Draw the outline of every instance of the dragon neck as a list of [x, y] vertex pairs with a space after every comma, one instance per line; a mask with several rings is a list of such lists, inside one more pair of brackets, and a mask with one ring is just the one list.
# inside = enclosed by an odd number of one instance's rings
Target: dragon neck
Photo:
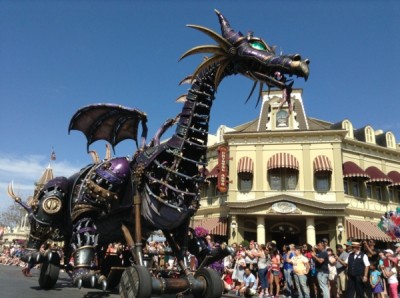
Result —
[[[183, 107], [181, 112], [179, 121], [176, 130], [174, 134], [168, 143], [172, 147], [178, 149], [183, 157], [197, 165], [189, 168], [193, 168], [193, 173], [188, 173], [189, 175], [197, 173], [199, 165], [206, 165], [206, 158], [208, 135], [210, 114], [215, 92], [215, 75], [218, 64], [210, 67], [197, 77], [189, 90]], [[224, 76], [228, 75], [226, 72]]]

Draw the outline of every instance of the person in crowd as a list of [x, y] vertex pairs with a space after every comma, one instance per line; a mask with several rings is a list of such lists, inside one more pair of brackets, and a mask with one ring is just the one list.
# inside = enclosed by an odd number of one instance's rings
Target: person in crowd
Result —
[[[362, 249], [363, 251], [367, 256], [370, 263], [372, 262], [376, 263], [378, 259], [378, 251], [375, 247], [375, 241], [372, 239], [369, 239], [362, 241], [363, 245]], [[372, 288], [370, 283], [368, 282], [367, 281], [365, 288], [367, 298], [368, 297], [372, 297]]]
[[363, 241], [363, 250], [366, 255], [367, 253], [368, 258], [370, 262], [377, 262], [378, 258], [378, 251], [375, 247], [375, 241], [372, 239], [367, 240]]
[[320, 293], [321, 292], [318, 283], [317, 274], [315, 264], [315, 262], [312, 256], [313, 247], [310, 244], [306, 243], [307, 244], [303, 244], [303, 255], [308, 258], [310, 263], [310, 267], [309, 271], [307, 275], [307, 283], [310, 289], [310, 297], [312, 298], [316, 298], [319, 296], [321, 296]]
[[312, 252], [312, 256], [314, 261], [315, 261], [315, 265], [317, 273], [317, 278], [319, 287], [322, 293], [323, 298], [328, 298], [330, 297], [329, 293], [328, 282], [329, 273], [328, 262], [329, 264], [328, 255], [325, 246], [324, 242], [321, 239], [317, 244], [317, 249]]
[[293, 266], [289, 261], [294, 255], [294, 248], [295, 248], [294, 244], [290, 244], [289, 246], [283, 246], [283, 257], [282, 255], [283, 261], [283, 269], [285, 281], [285, 285], [284, 287], [286, 290], [286, 296], [290, 298], [293, 294], [294, 289], [293, 278]]
[[369, 282], [371, 286], [374, 298], [383, 298], [385, 297], [384, 293], [384, 289], [382, 277], [381, 278], [382, 273], [378, 270], [377, 263], [375, 262], [371, 262], [370, 265], [370, 278]]
[[271, 266], [270, 281], [269, 279], [270, 285], [270, 295], [273, 296], [275, 291], [275, 297], [278, 297], [280, 291], [281, 275], [280, 267], [281, 261], [281, 257], [277, 248], [273, 246], [271, 253]]
[[257, 259], [258, 250], [256, 247], [256, 243], [253, 241], [255, 240], [251, 240], [249, 244], [249, 249], [245, 250], [245, 259], [247, 267], [249, 267], [255, 277], [257, 274], [257, 264], [258, 260]]
[[257, 285], [256, 278], [251, 271], [250, 268], [246, 267], [243, 279], [243, 282], [239, 290], [239, 296], [252, 296], [256, 294]]
[[236, 291], [236, 295], [239, 296], [240, 294], [240, 289], [242, 288], [244, 281], [244, 274], [246, 266], [246, 262], [245, 262], [244, 258], [240, 258], [242, 259], [237, 260], [237, 263], [235, 267], [235, 271], [233, 273], [232, 279], [234, 280], [235, 284]]
[[310, 298], [310, 292], [309, 288], [307, 284], [307, 273], [309, 272], [310, 266], [309, 259], [302, 254], [302, 247], [300, 246], [295, 247], [294, 255], [289, 260], [293, 267], [294, 278], [299, 298]]
[[338, 293], [340, 297], [346, 297], [347, 285], [347, 278], [346, 265], [342, 265], [348, 257], [349, 253], [345, 250], [341, 244], [337, 244], [336, 247], [336, 255], [334, 255], [336, 261], [337, 281], [336, 279]]
[[395, 263], [393, 258], [392, 257], [388, 257], [389, 263], [389, 267], [387, 268], [386, 269], [383, 265], [381, 268], [383, 276], [386, 278], [389, 286], [389, 297], [392, 298], [398, 298], [398, 289], [397, 268], [397, 263]]
[[211, 235], [208, 235], [205, 237], [206, 243], [209, 249], [212, 249], [213, 246], [212, 241]]
[[224, 270], [224, 272], [222, 276], [222, 279], [224, 283], [224, 291], [226, 292], [234, 289], [235, 288], [235, 284], [232, 278], [233, 270], [231, 267], [225, 267]]
[[255, 254], [258, 258], [258, 265], [257, 263], [258, 271], [258, 277], [261, 287], [260, 294], [260, 298], [264, 297], [265, 295], [269, 295], [269, 287], [268, 274], [267, 276], [268, 271], [271, 266], [271, 258], [269, 253], [269, 249], [266, 245], [262, 244], [261, 245], [261, 249]]
[[361, 243], [352, 241], [352, 251], [345, 262], [347, 264], [348, 274], [348, 286], [347, 297], [352, 298], [356, 295], [356, 297], [364, 297], [365, 291], [365, 286], [368, 280], [368, 273], [370, 264], [367, 255], [361, 251]]
[[327, 238], [323, 238], [322, 241], [324, 245], [325, 249], [331, 248], [329, 246], [329, 240]]
[[332, 248], [327, 248], [326, 250], [328, 254], [328, 267], [329, 271], [328, 282], [330, 294], [330, 297], [337, 297], [337, 282], [336, 284], [337, 274], [336, 265], [337, 261], [334, 255]]

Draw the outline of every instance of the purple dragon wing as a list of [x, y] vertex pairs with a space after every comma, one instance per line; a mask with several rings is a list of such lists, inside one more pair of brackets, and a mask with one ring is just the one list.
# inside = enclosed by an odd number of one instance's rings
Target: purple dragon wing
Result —
[[87, 139], [87, 151], [92, 143], [98, 140], [104, 140], [110, 143], [113, 149], [113, 150], [118, 143], [126, 139], [131, 139], [138, 143], [137, 141], [138, 127], [140, 122], [142, 122], [142, 137], [146, 138], [147, 130], [146, 121], [147, 123], [147, 114], [137, 109], [124, 107], [116, 104], [93, 104], [79, 109], [73, 116], [70, 121], [68, 132], [72, 130], [77, 130], [83, 132]]

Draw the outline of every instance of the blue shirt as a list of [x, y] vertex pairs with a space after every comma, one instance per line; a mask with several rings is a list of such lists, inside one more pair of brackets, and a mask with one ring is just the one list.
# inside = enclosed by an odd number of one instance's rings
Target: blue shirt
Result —
[[[287, 270], [293, 270], [293, 264], [286, 261], [287, 254], [286, 252], [283, 256], [284, 263], [283, 264], [283, 268]], [[289, 254], [289, 259], [291, 259], [294, 255], [293, 251], [292, 253], [291, 251]]]

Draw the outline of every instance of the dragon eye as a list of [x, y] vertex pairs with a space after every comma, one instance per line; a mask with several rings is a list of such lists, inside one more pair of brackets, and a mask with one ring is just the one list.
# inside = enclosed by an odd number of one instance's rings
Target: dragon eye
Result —
[[263, 43], [259, 41], [251, 41], [250, 44], [251, 47], [258, 50], [266, 50], [267, 48], [264, 43]]

